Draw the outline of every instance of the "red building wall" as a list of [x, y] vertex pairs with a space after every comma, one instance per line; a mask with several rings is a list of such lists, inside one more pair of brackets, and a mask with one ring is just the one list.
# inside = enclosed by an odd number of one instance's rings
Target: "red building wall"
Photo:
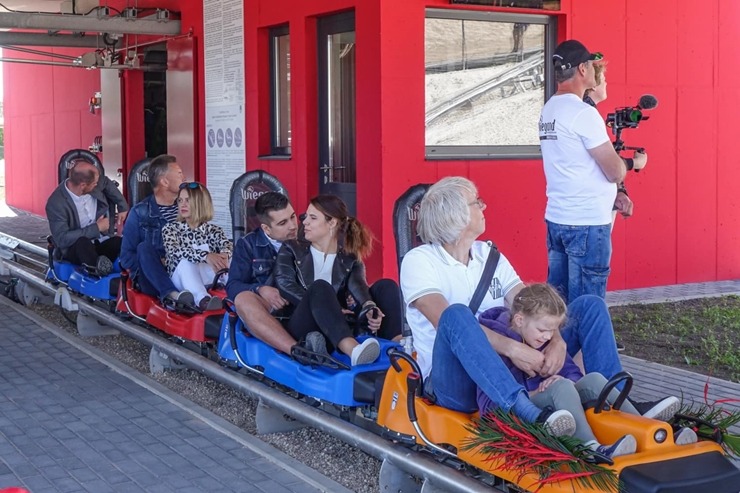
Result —
[[[46, 200], [56, 185], [58, 160], [64, 152], [74, 148], [87, 148], [101, 132], [101, 115], [89, 113], [88, 99], [101, 88], [99, 71], [55, 66], [4, 63], [3, 69], [4, 91], [6, 181], [6, 201], [12, 206], [43, 215]], [[123, 72], [124, 128], [123, 140], [127, 160], [124, 167], [131, 166], [144, 155], [143, 113], [143, 96], [141, 72]], [[168, 8], [180, 13], [183, 33], [191, 33], [202, 57], [203, 12], [201, 2], [180, 2], [176, 0], [139, 0], [139, 8], [153, 7]], [[197, 176], [205, 176], [205, 151], [196, 144], [202, 142], [205, 124], [203, 114], [198, 112], [194, 137], [200, 169], [196, 169]], [[92, 50], [86, 49], [62, 49], [38, 48], [45, 51], [74, 56]], [[202, 69], [197, 72], [197, 93], [192, 96], [198, 101], [202, 101], [204, 92], [203, 74]], [[3, 56], [17, 58], [50, 60], [50, 58], [6, 51]], [[129, 43], [144, 43], [158, 38], [144, 36], [131, 37]], [[124, 0], [107, 2], [112, 8], [122, 8], [127, 4]], [[100, 156], [105, 165], [105, 153]]]
[[[98, 72], [56, 66], [3, 63], [6, 179], [6, 199], [8, 204], [43, 216], [46, 199], [57, 184], [57, 165], [62, 153], [74, 148], [86, 148], [92, 143], [95, 136], [101, 134], [100, 116], [91, 114], [88, 105], [89, 98], [101, 88]], [[5, 50], [4, 57], [52, 61], [60, 60]], [[53, 53], [76, 56], [83, 52], [78, 49], [54, 49]]]
[[[357, 41], [357, 124], [358, 216], [378, 235], [379, 245], [369, 262], [369, 277], [397, 276], [391, 216], [394, 200], [410, 185], [458, 173], [474, 179], [487, 203], [488, 237], [495, 240], [526, 280], [543, 280], [547, 272], [543, 222], [545, 194], [541, 161], [460, 160], [426, 161], [424, 155], [424, 20], [425, 8], [477, 8], [450, 4], [448, 0], [251, 0], [245, 3], [247, 169], [266, 169], [285, 182], [299, 211], [318, 188], [316, 21], [319, 16], [355, 9]], [[737, 131], [735, 111], [740, 102], [740, 51], [733, 39], [740, 20], [740, 5], [730, 0], [671, 2], [667, 0], [599, 2], [563, 1], [559, 16], [561, 37], [575, 37], [595, 51], [604, 51], [609, 61], [609, 98], [600, 109], [605, 114], [616, 106], [634, 104], [642, 93], [652, 93], [661, 101], [650, 120], [626, 135], [630, 144], [646, 145], [650, 159], [646, 171], [628, 176], [630, 195], [636, 203], [634, 218], [618, 221], [614, 231], [614, 252], [609, 289], [735, 278], [740, 277], [740, 209], [735, 191], [740, 172], [734, 147]], [[39, 213], [54, 183], [54, 174], [45, 171], [66, 148], [86, 145], [100, 130], [86, 117], [87, 106], [63, 106], [79, 98], [69, 92], [72, 87], [85, 102], [98, 81], [90, 72], [19, 66], [5, 66], [9, 203]], [[293, 157], [287, 161], [260, 158], [269, 148], [269, 78], [267, 60], [267, 29], [287, 23], [290, 27]], [[194, 30], [198, 56], [202, 60], [202, 2], [139, 1], [140, 6], [169, 6], [182, 11], [183, 31]], [[196, 143], [204, 141], [203, 64], [198, 62], [197, 118]], [[205, 176], [203, 145], [198, 147], [200, 177]], [[138, 139], [133, 125], [131, 141]], [[56, 99], [63, 92], [65, 103]], [[46, 136], [54, 135], [54, 146]]]

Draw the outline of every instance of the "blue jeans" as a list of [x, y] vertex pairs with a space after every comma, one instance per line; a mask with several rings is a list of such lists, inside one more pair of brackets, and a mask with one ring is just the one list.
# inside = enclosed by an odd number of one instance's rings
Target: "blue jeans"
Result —
[[611, 244], [611, 224], [596, 226], [580, 226], [562, 225], [546, 221], [547, 229], [548, 273], [547, 282], [559, 290], [569, 304], [582, 295], [588, 294], [605, 297], [607, 280], [610, 272]]
[[167, 272], [157, 251], [151, 243], [145, 242], [140, 242], [137, 247], [137, 260], [139, 267], [136, 277], [140, 290], [144, 293], [153, 296], [158, 296], [161, 300], [171, 292], [177, 290]]
[[[447, 408], [463, 412], [472, 412], [478, 409], [476, 398], [478, 386], [500, 408], [506, 411], [510, 410], [520, 392], [525, 392], [524, 388], [513, 376], [488, 341], [476, 318], [466, 305], [456, 304], [446, 308], [439, 321], [432, 356], [431, 384], [438, 404]], [[561, 335], [566, 343], [568, 353], [572, 356], [582, 349], [586, 373], [598, 372], [608, 379], [623, 369], [618, 356], [610, 317], [605, 302], [596, 296], [583, 296], [572, 303], [568, 308], [569, 316]]]

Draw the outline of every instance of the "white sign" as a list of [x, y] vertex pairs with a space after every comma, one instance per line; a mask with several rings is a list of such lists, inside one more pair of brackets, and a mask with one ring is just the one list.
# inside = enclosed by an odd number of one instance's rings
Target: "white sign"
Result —
[[213, 222], [226, 230], [228, 236], [232, 235], [229, 196], [232, 182], [246, 171], [245, 131], [244, 46], [243, 0], [204, 0], [205, 105], [206, 125], [206, 183], [213, 199], [215, 214]]

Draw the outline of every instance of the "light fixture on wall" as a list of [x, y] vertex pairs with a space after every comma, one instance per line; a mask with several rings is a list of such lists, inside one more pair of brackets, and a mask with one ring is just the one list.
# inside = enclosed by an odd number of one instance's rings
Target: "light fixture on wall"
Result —
[[89, 103], [89, 109], [90, 113], [95, 114], [96, 110], [101, 108], [102, 100], [102, 95], [100, 91], [94, 93], [94, 95], [90, 98]]

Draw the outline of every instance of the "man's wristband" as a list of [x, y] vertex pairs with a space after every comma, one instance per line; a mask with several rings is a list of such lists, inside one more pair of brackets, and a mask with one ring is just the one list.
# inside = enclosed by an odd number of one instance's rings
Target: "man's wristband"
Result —
[[632, 158], [621, 158], [624, 160], [627, 170], [628, 171], [629, 171], [633, 170], [634, 166], [634, 159]]

